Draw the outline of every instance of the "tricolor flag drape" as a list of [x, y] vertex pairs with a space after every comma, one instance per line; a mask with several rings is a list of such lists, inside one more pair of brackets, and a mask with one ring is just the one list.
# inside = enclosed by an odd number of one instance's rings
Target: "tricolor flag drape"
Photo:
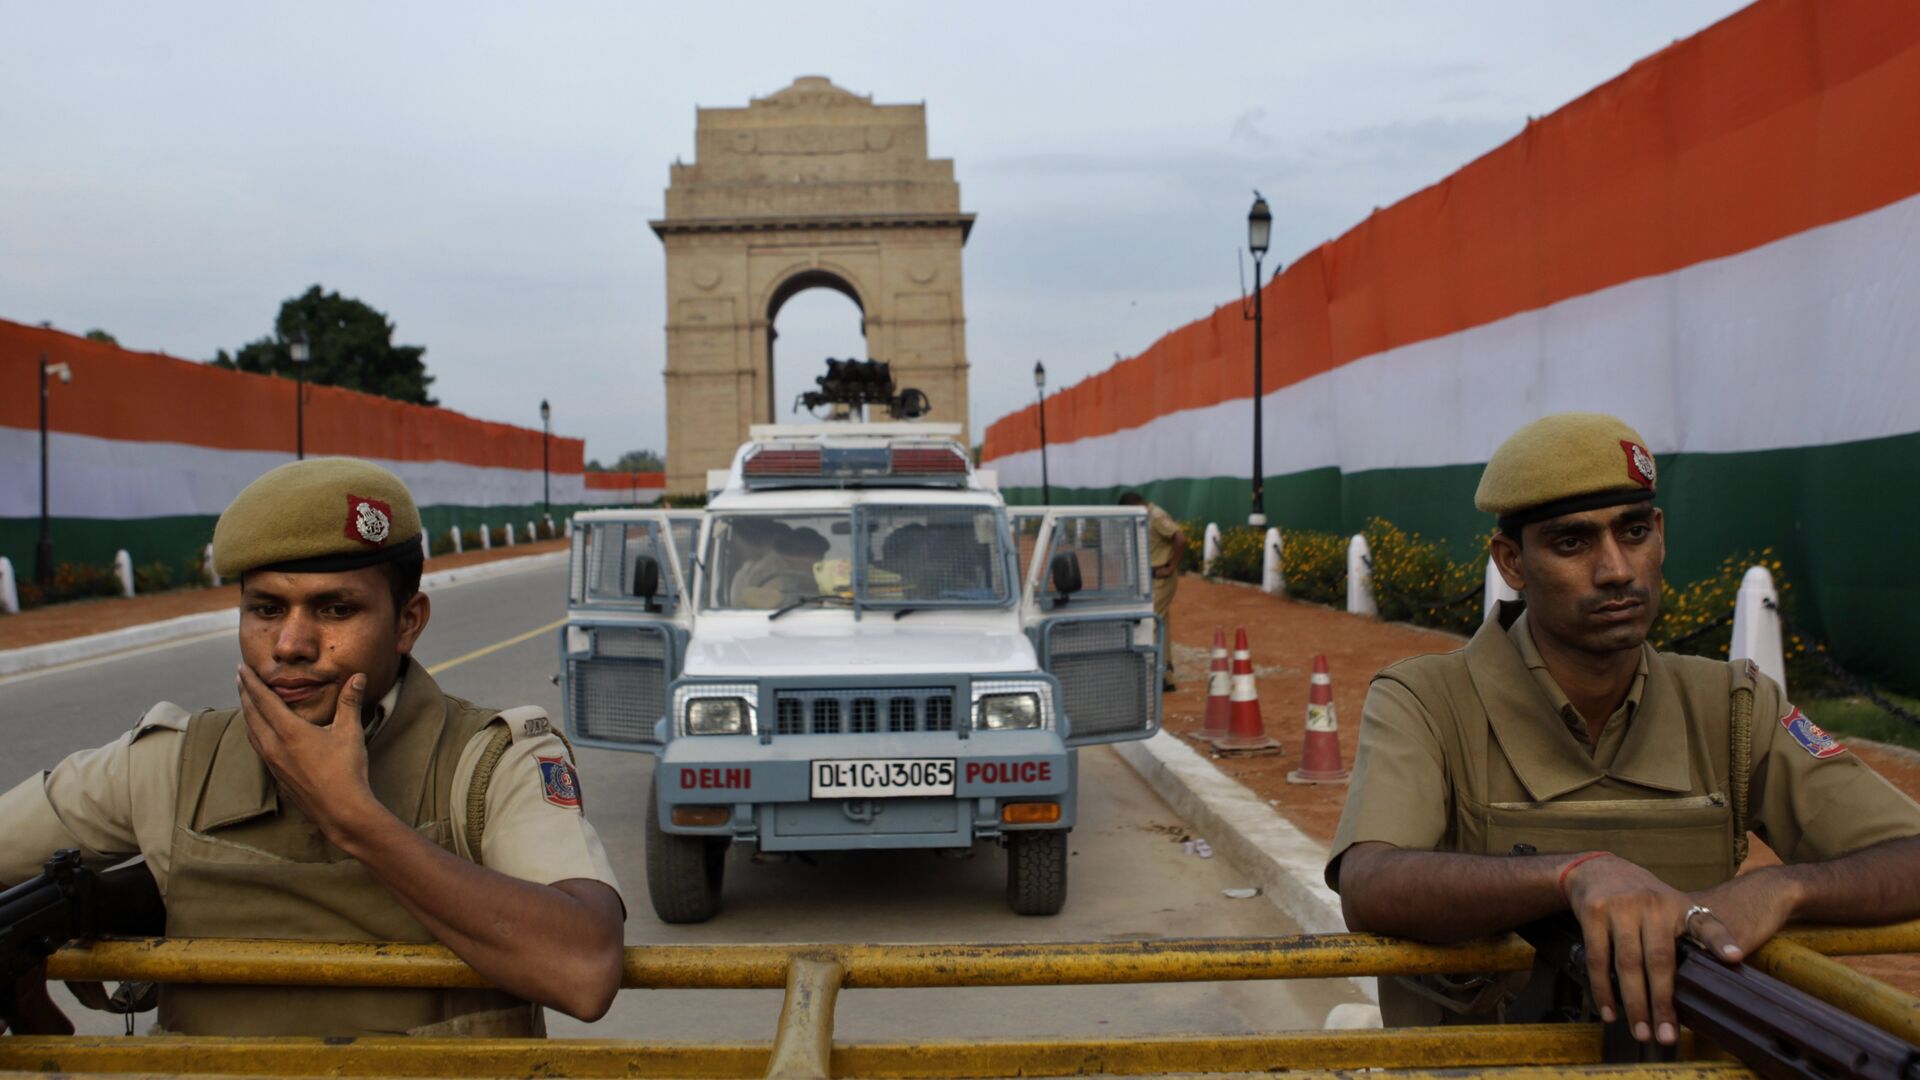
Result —
[[[1305, 255], [1267, 288], [1263, 409], [1268, 514], [1284, 527], [1353, 530], [1377, 514], [1471, 552], [1492, 525], [1470, 507], [1481, 464], [1512, 429], [1547, 412], [1578, 409], [1617, 413], [1643, 432], [1660, 461], [1660, 504], [1669, 510], [1669, 578], [1686, 582], [1745, 549], [1772, 546], [1798, 584], [1798, 610], [1850, 666], [1910, 688], [1920, 686], [1920, 419], [1920, 4], [1866, 0], [1763, 0], [1639, 63], [1457, 172]], [[1244, 522], [1251, 465], [1251, 327], [1235, 301], [1046, 402], [1053, 497], [1106, 501], [1123, 488], [1140, 488], [1181, 518]], [[1029, 407], [989, 427], [982, 456], [1016, 497], [1037, 502], [1040, 469], [1036, 415]]]
[[586, 473], [584, 499], [587, 505], [594, 507], [644, 507], [655, 503], [666, 494], [665, 474], [660, 472], [596, 471]]
[[[56, 561], [110, 563], [117, 549], [126, 549], [137, 564], [194, 559], [210, 539], [215, 518], [244, 486], [269, 469], [295, 459], [296, 384], [288, 379], [230, 371], [158, 354], [135, 352], [56, 331], [0, 321], [0, 552], [29, 581], [34, 570], [40, 508], [37, 364], [69, 364], [73, 381], [49, 383], [48, 507]], [[307, 456], [342, 454], [372, 459], [394, 470], [412, 489], [429, 533], [437, 536], [453, 527], [515, 525], [516, 536], [543, 513], [542, 432], [336, 388], [308, 385], [303, 415]], [[586, 503], [582, 439], [553, 436], [546, 450], [555, 520]]]

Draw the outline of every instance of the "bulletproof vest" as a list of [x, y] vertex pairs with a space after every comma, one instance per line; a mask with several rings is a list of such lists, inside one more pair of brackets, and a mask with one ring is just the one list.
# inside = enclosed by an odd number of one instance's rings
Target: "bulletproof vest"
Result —
[[[1497, 856], [1530, 851], [1545, 855], [1605, 849], [1643, 867], [1677, 890], [1696, 891], [1729, 880], [1738, 869], [1737, 840], [1730, 788], [1729, 716], [1738, 670], [1723, 662], [1661, 654], [1652, 656], [1632, 724], [1610, 770], [1582, 760], [1577, 744], [1505, 633], [1519, 613], [1518, 605], [1505, 605], [1500, 619], [1489, 619], [1464, 651], [1396, 664], [1378, 676], [1405, 684], [1428, 710], [1442, 743], [1452, 800], [1450, 830], [1438, 850]], [[1382, 1015], [1390, 1025], [1494, 1021], [1503, 995], [1488, 986], [1503, 980], [1381, 980]], [[1443, 1002], [1430, 992], [1450, 982]]]
[[[205, 711], [191, 718], [182, 748], [167, 903], [167, 936], [251, 938], [333, 942], [390, 941], [431, 944], [434, 936], [359, 863], [328, 842], [299, 806], [284, 797], [248, 740], [240, 710]], [[203, 985], [175, 984], [164, 987], [159, 1005], [159, 1029], [179, 1034], [324, 1036], [419, 1035], [529, 1036], [545, 1034], [540, 1008], [497, 990]], [[425, 671], [413, 664], [393, 710], [369, 741], [369, 779], [373, 794], [396, 816], [443, 849], [455, 851], [451, 819], [453, 773], [464, 747], [498, 714], [443, 695]]]

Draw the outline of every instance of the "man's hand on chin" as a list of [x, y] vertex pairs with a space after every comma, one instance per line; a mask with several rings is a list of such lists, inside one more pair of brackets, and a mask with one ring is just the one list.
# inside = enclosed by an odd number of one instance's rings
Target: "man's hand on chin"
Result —
[[295, 714], [263, 680], [243, 663], [237, 668], [237, 682], [249, 740], [287, 795], [310, 816], [329, 838], [339, 843], [339, 834], [371, 814], [384, 810], [371, 792], [361, 711], [367, 676], [352, 675], [338, 695], [332, 724], [322, 727]]

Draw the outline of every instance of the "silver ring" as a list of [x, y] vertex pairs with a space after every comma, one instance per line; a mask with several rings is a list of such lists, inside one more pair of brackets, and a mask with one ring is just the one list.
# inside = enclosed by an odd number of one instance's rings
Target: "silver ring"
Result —
[[1683, 930], [1686, 938], [1702, 948], [1708, 948], [1707, 943], [1699, 938], [1692, 930], [1692, 919], [1699, 914], [1717, 918], [1709, 908], [1703, 905], [1694, 904], [1688, 909], [1683, 924]]

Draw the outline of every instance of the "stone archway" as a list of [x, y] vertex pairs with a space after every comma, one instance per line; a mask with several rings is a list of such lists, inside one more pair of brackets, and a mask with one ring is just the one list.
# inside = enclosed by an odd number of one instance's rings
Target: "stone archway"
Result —
[[[866, 337], [866, 304], [854, 284], [831, 270], [809, 267], [795, 271], [774, 285], [764, 313], [765, 333], [755, 338], [765, 343], [766, 356], [755, 360], [755, 370], [764, 372], [769, 404], [769, 415], [774, 422], [783, 422], [789, 418], [790, 403], [783, 403], [776, 398], [775, 371], [778, 355], [776, 323], [781, 310], [788, 301], [809, 290], [824, 289], [839, 293], [851, 301], [860, 314], [860, 334]], [[803, 365], [820, 363], [820, 357], [795, 356], [791, 361]]]
[[[726, 467], [752, 424], [781, 420], [772, 400], [773, 318], [787, 299], [809, 288], [829, 287], [848, 295], [860, 310], [868, 357], [891, 362], [899, 384], [923, 389], [933, 401], [931, 419], [967, 423], [967, 390], [961, 252], [975, 216], [961, 211], [951, 160], [927, 158], [924, 105], [876, 105], [819, 77], [802, 77], [785, 89], [742, 107], [698, 109], [695, 164], [674, 164], [663, 218], [650, 223], [666, 250], [668, 482], [670, 491], [704, 490], [707, 470]], [[781, 357], [781, 362], [819, 365], [825, 358]]]

